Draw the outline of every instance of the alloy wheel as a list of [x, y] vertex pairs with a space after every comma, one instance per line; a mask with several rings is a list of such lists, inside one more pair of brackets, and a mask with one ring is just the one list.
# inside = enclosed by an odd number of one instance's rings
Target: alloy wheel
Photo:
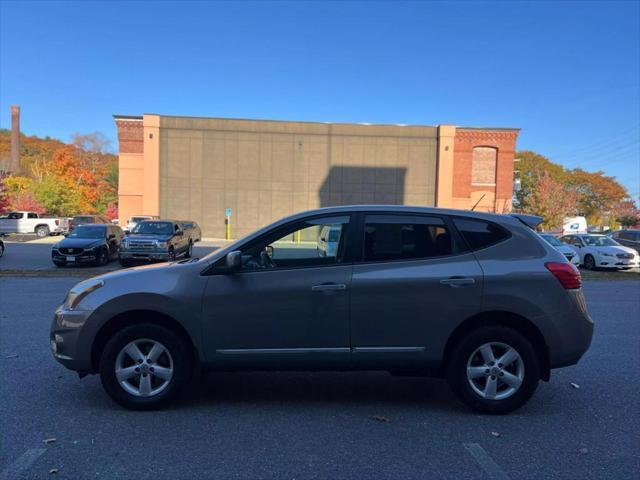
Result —
[[518, 391], [524, 379], [524, 363], [519, 353], [511, 346], [501, 342], [488, 342], [477, 348], [470, 356], [467, 363], [467, 379], [474, 392], [484, 399], [493, 400], [501, 400], [510, 397]]
[[149, 339], [140, 339], [131, 342], [121, 349], [116, 359], [115, 366], [116, 379], [121, 387], [128, 393], [137, 397], [149, 397], [157, 395], [167, 388], [171, 381], [174, 371], [173, 359], [168, 349], [158, 341]]

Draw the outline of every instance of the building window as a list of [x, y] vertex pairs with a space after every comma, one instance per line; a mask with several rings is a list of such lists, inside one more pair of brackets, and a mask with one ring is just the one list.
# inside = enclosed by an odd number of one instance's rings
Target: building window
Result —
[[495, 186], [496, 182], [496, 172], [497, 150], [496, 148], [488, 147], [475, 147], [473, 150], [472, 165], [472, 185], [485, 186]]

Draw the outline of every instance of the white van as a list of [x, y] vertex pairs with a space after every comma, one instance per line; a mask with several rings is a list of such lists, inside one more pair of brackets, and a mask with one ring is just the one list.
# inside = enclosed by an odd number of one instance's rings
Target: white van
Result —
[[588, 233], [588, 227], [587, 222], [585, 217], [581, 216], [577, 216], [575, 217], [566, 217], [563, 221], [563, 227], [562, 232], [564, 235], [569, 234], [584, 234]]

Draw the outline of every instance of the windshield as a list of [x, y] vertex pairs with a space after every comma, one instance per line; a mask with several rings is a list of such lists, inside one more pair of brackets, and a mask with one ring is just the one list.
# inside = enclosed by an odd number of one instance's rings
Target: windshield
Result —
[[563, 244], [561, 241], [552, 235], [540, 235], [547, 243], [555, 247], [556, 246], [562, 246]]
[[138, 223], [149, 219], [149, 217], [131, 217], [129, 221], [132, 223]]
[[588, 236], [582, 237], [585, 245], [590, 246], [619, 246], [620, 244], [614, 240], [606, 236], [598, 236], [592, 235], [594, 236]]
[[81, 238], [100, 239], [105, 237], [105, 227], [101, 226], [79, 226], [72, 231], [68, 234], [68, 238]]
[[131, 233], [138, 234], [166, 235], [173, 235], [173, 224], [168, 222], [163, 222], [143, 221], [145, 222], [138, 223]]
[[93, 223], [93, 217], [83, 216], [78, 216], [73, 218], [73, 222], [74, 224], [89, 223]]

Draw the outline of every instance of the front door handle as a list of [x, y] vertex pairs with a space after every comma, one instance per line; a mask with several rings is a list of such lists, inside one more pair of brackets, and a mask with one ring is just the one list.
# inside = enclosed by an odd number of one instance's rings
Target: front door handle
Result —
[[453, 277], [449, 278], [440, 280], [440, 283], [444, 285], [448, 285], [455, 288], [458, 287], [475, 284], [475, 279], [467, 277]]
[[346, 285], [344, 284], [328, 283], [324, 284], [320, 284], [311, 287], [312, 291], [316, 292], [335, 291], [339, 291], [346, 290]]

